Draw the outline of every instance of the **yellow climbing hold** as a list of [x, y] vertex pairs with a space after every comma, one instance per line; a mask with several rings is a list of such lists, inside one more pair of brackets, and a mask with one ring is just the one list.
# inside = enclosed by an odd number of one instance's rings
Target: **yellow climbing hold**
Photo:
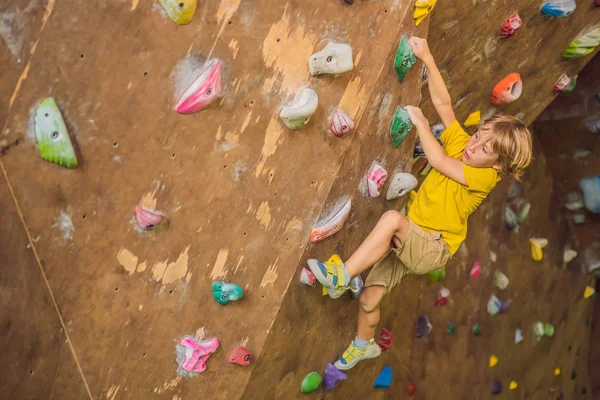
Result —
[[518, 385], [516, 381], [511, 381], [509, 385], [510, 390], [515, 390], [518, 386]]
[[196, 10], [197, 4], [197, 0], [158, 0], [171, 20], [176, 23], [180, 25], [184, 25], [190, 23], [194, 16]]
[[481, 115], [480, 111], [476, 111], [476, 112], [471, 113], [465, 121], [464, 124], [465, 127], [469, 127], [479, 125], [481, 121]]
[[543, 254], [542, 249], [546, 247], [548, 244], [548, 240], [544, 238], [532, 238], [530, 239], [531, 247], [532, 259], [535, 261], [541, 261], [543, 258]]
[[584, 294], [584, 298], [587, 299], [594, 295], [595, 294], [595, 290], [593, 287], [587, 286], [585, 289]]
[[493, 367], [498, 364], [498, 359], [495, 355], [491, 355], [489, 363], [490, 367]]
[[415, 9], [413, 17], [415, 20], [415, 25], [418, 26], [426, 17], [432, 10], [436, 4], [437, 0], [416, 0], [415, 5]]
[[557, 376], [559, 376], [561, 372], [560, 368], [556, 368], [554, 371], [554, 375]]

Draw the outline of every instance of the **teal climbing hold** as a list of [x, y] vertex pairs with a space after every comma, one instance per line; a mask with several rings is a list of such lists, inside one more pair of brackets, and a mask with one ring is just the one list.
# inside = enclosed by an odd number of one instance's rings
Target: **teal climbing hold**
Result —
[[405, 76], [412, 67], [413, 67], [417, 60], [408, 42], [408, 38], [406, 36], [402, 36], [399, 45], [395, 58], [394, 63], [394, 67], [396, 71], [397, 77], [399, 82], [402, 82]]
[[398, 106], [396, 110], [392, 124], [390, 130], [390, 134], [392, 138], [393, 145], [395, 148], [399, 147], [413, 126], [408, 113], [404, 107]]
[[221, 281], [216, 281], [212, 283], [213, 296], [220, 304], [224, 305], [231, 301], [239, 300], [243, 295], [243, 289], [238, 285], [225, 282]]
[[301, 393], [309, 393], [315, 391], [321, 384], [323, 380], [321, 376], [318, 372], [314, 371], [306, 376], [303, 380], [301, 386]]
[[389, 388], [391, 384], [392, 378], [392, 371], [388, 364], [386, 365], [377, 378], [374, 384], [374, 388]]

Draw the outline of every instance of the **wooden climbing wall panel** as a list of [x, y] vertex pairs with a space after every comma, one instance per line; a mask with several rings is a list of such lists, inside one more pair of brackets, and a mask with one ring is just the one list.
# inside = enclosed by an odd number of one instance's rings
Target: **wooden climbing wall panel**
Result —
[[[216, 399], [240, 397], [254, 367], [244, 368], [226, 363], [228, 354], [241, 343], [253, 351], [258, 359], [290, 281], [295, 276], [311, 227], [328, 201], [331, 186], [342, 177], [353, 195], [366, 166], [376, 157], [384, 155], [390, 174], [399, 160], [410, 153], [411, 143], [393, 155], [387, 131], [396, 104], [418, 101], [419, 67], [412, 70], [401, 93], [391, 63], [408, 10], [406, 1], [392, 0], [351, 8], [337, 2], [304, 1], [200, 2], [193, 22], [179, 27], [164, 16], [157, 2], [119, 1], [82, 2], [66, 0], [46, 5], [44, 24], [19, 85], [3, 80], [5, 93], [15, 93], [3, 137], [8, 143], [19, 142], [4, 153], [2, 164], [63, 319], [72, 322], [68, 327], [73, 348], [94, 398], [188, 398], [199, 395]], [[201, 60], [217, 56], [224, 64], [222, 99], [196, 115], [180, 115], [174, 112], [174, 72], [189, 55]], [[79, 168], [71, 170], [40, 160], [31, 125], [32, 109], [47, 95], [55, 98], [62, 112], [79, 156]], [[207, 371], [190, 380], [176, 375], [175, 344], [185, 334], [219, 338], [222, 347], [209, 359]], [[309, 78], [307, 59], [330, 40], [349, 43], [354, 50], [354, 71], [341, 75]], [[295, 133], [285, 129], [277, 116], [282, 105], [288, 105], [306, 85], [319, 93], [319, 107], [308, 126]], [[137, 231], [133, 218], [134, 206], [140, 204], [166, 212], [169, 226], [147, 233]], [[244, 300], [221, 307], [212, 297], [211, 282], [222, 279], [240, 284], [246, 292]], [[358, 131], [341, 140], [329, 133], [329, 116], [338, 106], [356, 120]], [[361, 216], [376, 212], [363, 207]]]
[[[600, 20], [600, 9], [591, 1], [577, 1], [577, 8], [573, 14], [565, 18], [554, 18], [541, 13], [540, 8], [544, 2], [536, 0], [497, 0], [492, 3], [484, 1], [474, 2], [439, 0], [431, 18], [429, 38], [430, 47], [449, 89], [458, 120], [463, 122], [471, 112], [480, 110], [483, 118], [500, 112], [519, 117], [529, 125], [557, 95], [553, 91], [554, 84], [562, 74], [576, 75], [593, 56], [589, 55], [583, 58], [566, 60], [561, 58], [562, 51], [584, 28], [596, 26]], [[520, 73], [523, 84], [522, 96], [513, 103], [494, 107], [490, 102], [492, 89], [501, 79], [513, 72]], [[500, 38], [500, 30], [505, 21], [514, 13], [518, 13], [522, 20], [522, 26], [513, 36], [505, 39]], [[423, 107], [425, 115], [433, 124], [439, 121], [429, 97], [425, 97]]]

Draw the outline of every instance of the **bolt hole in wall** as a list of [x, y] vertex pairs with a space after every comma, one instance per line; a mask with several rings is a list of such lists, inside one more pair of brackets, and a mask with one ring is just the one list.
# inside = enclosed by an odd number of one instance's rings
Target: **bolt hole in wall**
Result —
[[143, 357], [146, 357], [147, 353], [143, 353]]
[[172, 294], [173, 292], [173, 290], [171, 290], [170, 289], [169, 294]]
[[243, 235], [246, 236], [247, 236], [247, 232], [244, 232]]
[[224, 165], [223, 168], [226, 169], [227, 169], [227, 165]]
[[82, 219], [84, 219], [84, 221], [87, 217], [85, 213], [83, 216], [82, 214]]
[[119, 144], [117, 143], [119, 142], [114, 142], [113, 145], [114, 148], [117, 148]]
[[120, 291], [119, 290], [119, 288], [117, 287], [113, 290], [116, 292]]
[[82, 60], [84, 58], [84, 54], [81, 54], [80, 57]]
[[275, 41], [280, 42], [280, 38], [276, 38], [278, 39]]
[[174, 152], [171, 156], [172, 159], [175, 159], [176, 158], [176, 154]]
[[33, 375], [34, 373], [34, 371], [32, 370], [30, 370], [30, 375]]
[[147, 76], [148, 74], [148, 72], [144, 72], [144, 76]]
[[33, 239], [34, 242], [37, 242], [39, 240], [39, 236], [37, 234]]

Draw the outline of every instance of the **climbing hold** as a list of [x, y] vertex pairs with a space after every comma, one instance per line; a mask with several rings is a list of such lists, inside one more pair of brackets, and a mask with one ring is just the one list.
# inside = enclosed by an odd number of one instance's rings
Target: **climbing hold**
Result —
[[575, 370], [572, 370], [571, 377], [572, 381], [573, 380], [577, 378], [577, 374]]
[[585, 214], [574, 214], [573, 217], [574, 224], [581, 225], [585, 223]]
[[576, 4], [574, 0], [556, 0], [545, 3], [541, 10], [541, 12], [550, 16], [555, 17], [566, 17], [572, 14], [576, 8]]
[[595, 294], [595, 290], [594, 288], [590, 286], [586, 286], [585, 290], [584, 291], [584, 298], [587, 299], [594, 295]]
[[482, 332], [482, 330], [479, 323], [476, 323], [473, 328], [473, 335], [476, 336], [480, 336]]
[[349, 286], [351, 293], [351, 298], [354, 300], [358, 300], [361, 293], [364, 287], [364, 283], [362, 277], [358, 275], [352, 279], [351, 280]]
[[509, 311], [511, 306], [512, 305], [508, 302], [501, 301], [500, 315], [501, 314], [503, 314]]
[[479, 125], [481, 121], [481, 115], [480, 111], [477, 111], [470, 114], [465, 121], [464, 124], [465, 127], [469, 127]]
[[297, 130], [309, 122], [310, 118], [317, 108], [318, 104], [318, 96], [316, 92], [309, 88], [305, 88], [302, 92], [299, 100], [292, 105], [291, 106], [283, 107], [279, 115], [285, 125], [292, 130]]
[[448, 303], [450, 295], [450, 291], [446, 288], [442, 287], [439, 292], [438, 297], [438, 298], [434, 304], [434, 306], [444, 306]]
[[518, 386], [517, 382], [515, 381], [510, 381], [509, 388], [511, 390], [515, 390]]
[[544, 326], [543, 322], [539, 321], [537, 321], [534, 326], [534, 334], [538, 340], [543, 336], [544, 336]]
[[206, 370], [206, 363], [211, 354], [215, 352], [219, 346], [219, 342], [217, 338], [212, 338], [205, 341], [200, 341], [195, 339], [190, 336], [184, 336], [176, 347], [176, 359], [178, 366], [177, 374], [185, 376], [194, 376]]
[[558, 376], [562, 373], [561, 372], [560, 368], [556, 367], [558, 368], [555, 368], [554, 372], [554, 376]]
[[519, 181], [515, 180], [513, 180], [510, 185], [507, 196], [506, 201], [510, 202], [515, 200], [519, 197], [521, 196], [522, 189], [522, 185]]
[[517, 218], [517, 222], [519, 225], [523, 223], [526, 219], [529, 213], [531, 206], [531, 204], [523, 201], [519, 203], [518, 208]]
[[[443, 148], [440, 138], [446, 128], [442, 123], [429, 126], [435, 138]], [[419, 156], [424, 157], [425, 155], [420, 140], [417, 138], [415, 145], [414, 152], [414, 158]], [[416, 160], [413, 160], [413, 164], [414, 164]], [[423, 167], [426, 165], [424, 163]], [[425, 161], [426, 164], [426, 158]]]
[[435, 270], [429, 273], [428, 274], [428, 281], [431, 283], [436, 282], [445, 278], [445, 268], [442, 267]]
[[473, 280], [477, 279], [479, 277], [481, 270], [481, 265], [479, 261], [476, 261], [473, 266], [470, 272], [470, 279]]
[[50, 97], [41, 101], [37, 109], [35, 117], [35, 133], [42, 159], [70, 168], [76, 168], [78, 164], [76, 155], [72, 144], [62, 115], [54, 99]]
[[502, 305], [500, 301], [496, 296], [492, 295], [489, 300], [487, 305], [487, 309], [488, 313], [492, 316], [494, 316], [500, 312]]
[[498, 105], [505, 104], [513, 102], [519, 98], [522, 94], [523, 84], [520, 75], [517, 73], [512, 73], [500, 81], [493, 89], [492, 94], [491, 103], [494, 105]]
[[554, 92], [556, 93], [565, 92], [569, 92], [573, 91], [576, 85], [576, 77], [572, 79], [568, 76], [566, 74], [562, 74], [559, 78], [554, 85]]
[[502, 385], [500, 381], [496, 380], [492, 382], [491, 389], [491, 394], [493, 395], [497, 395], [501, 393], [502, 391]]
[[575, 250], [567, 249], [564, 252], [563, 256], [563, 260], [565, 264], [569, 263], [571, 261], [576, 257], [578, 253]]
[[417, 390], [417, 386], [415, 383], [411, 382], [410, 382], [407, 387], [407, 392], [409, 397], [415, 396], [413, 395], [416, 394]]
[[392, 138], [393, 145], [395, 148], [399, 147], [410, 131], [413, 126], [408, 113], [402, 106], [398, 106], [395, 113], [390, 130], [390, 134]]
[[530, 240], [531, 246], [532, 259], [535, 261], [541, 261], [543, 258], [543, 254], [542, 249], [546, 247], [548, 243], [548, 240], [544, 238], [532, 238], [528, 240]]
[[508, 18], [506, 22], [502, 25], [500, 34], [501, 38], [507, 38], [515, 34], [520, 28], [522, 24], [522, 21], [519, 14], [513, 14]]
[[403, 196], [408, 193], [412, 190], [418, 186], [418, 182], [416, 177], [409, 173], [398, 173], [394, 175], [394, 176], [388, 188], [386, 196], [386, 200], [392, 200], [397, 199]]
[[389, 388], [391, 384], [392, 378], [392, 371], [388, 364], [386, 365], [381, 372], [375, 381], [374, 386], [374, 388]]
[[426, 17], [433, 9], [436, 4], [437, 0], [416, 0], [415, 5], [415, 9], [413, 17], [415, 20], [415, 26], [418, 26]]
[[355, 125], [353, 120], [346, 114], [342, 111], [338, 110], [333, 113], [330, 124], [330, 128], [332, 133], [337, 137], [342, 137], [347, 134], [353, 131]]
[[309, 393], [315, 391], [321, 384], [323, 380], [321, 376], [318, 372], [314, 371], [306, 376], [303, 380], [301, 386], [301, 393]]
[[330, 74], [338, 74], [349, 71], [353, 69], [353, 64], [352, 49], [349, 44], [329, 42], [324, 49], [310, 56], [309, 61], [309, 70], [311, 75]]
[[509, 283], [509, 280], [507, 276], [501, 272], [496, 270], [495, 275], [495, 286], [502, 290], [506, 289]]
[[374, 198], [380, 195], [379, 189], [380, 190], [384, 184], [387, 177], [387, 172], [384, 167], [374, 161], [367, 175], [366, 180], [366, 193], [369, 198]]
[[496, 366], [498, 363], [498, 357], [494, 355], [493, 354], [490, 358], [489, 362], [489, 366], [492, 367]]
[[421, 338], [427, 335], [431, 332], [432, 328], [432, 325], [426, 316], [420, 315], [419, 314], [417, 325], [416, 337]]
[[300, 275], [300, 282], [306, 285], [310, 286], [314, 286], [315, 282], [316, 283], [317, 279], [314, 275], [309, 269], [305, 268], [303, 268]]
[[243, 290], [240, 286], [222, 281], [215, 281], [212, 285], [213, 296], [219, 304], [225, 305], [230, 301], [235, 301], [241, 299], [243, 295]]
[[222, 62], [218, 59], [210, 59], [205, 65], [204, 69], [201, 73], [186, 90], [181, 97], [174, 108], [176, 112], [184, 114], [190, 114], [198, 112], [209, 106], [221, 93], [222, 67]]
[[547, 322], [544, 326], [544, 336], [548, 337], [552, 337], [554, 334], [554, 328], [552, 324], [548, 323]]
[[351, 198], [348, 198], [341, 201], [338, 208], [334, 208], [334, 212], [329, 214], [324, 218], [318, 221], [311, 231], [310, 236], [310, 242], [315, 243], [328, 237], [338, 232], [343, 226], [350, 213], [351, 207]]
[[385, 328], [383, 328], [380, 335], [380, 339], [378, 344], [382, 351], [385, 351], [390, 348], [392, 343], [393, 337], [393, 333]]
[[240, 346], [233, 350], [228, 359], [229, 363], [234, 363], [243, 366], [248, 366], [253, 357], [249, 350], [242, 346]]
[[138, 224], [142, 229], [147, 230], [151, 230], [162, 222], [165, 217], [163, 214], [155, 210], [151, 210], [140, 206], [135, 206], [135, 214], [136, 220]]
[[595, 120], [588, 121], [585, 123], [585, 127], [589, 132], [594, 133], [600, 133], [600, 119]]
[[592, 53], [596, 47], [600, 44], [600, 27], [598, 27], [593, 30], [585, 34], [583, 34], [574, 39], [563, 52], [562, 57], [566, 59], [583, 57]]
[[166, 13], [171, 20], [177, 24], [182, 25], [187, 24], [191, 22], [194, 16], [196, 10], [197, 4], [197, 0], [159, 0]]
[[402, 82], [405, 76], [412, 67], [413, 67], [417, 60], [408, 42], [408, 38], [406, 36], [402, 36], [397, 51], [394, 61], [394, 66], [397, 76], [398, 82]]
[[490, 251], [490, 261], [495, 262], [497, 261], [497, 256], [496, 252], [492, 251]]
[[512, 230], [518, 225], [518, 218], [517, 216], [510, 206], [510, 205], [506, 204], [504, 208], [504, 219], [505, 225], [507, 229]]
[[524, 340], [524, 336], [522, 331], [520, 328], [516, 328], [515, 331], [514, 343], [517, 344]]
[[600, 213], [600, 175], [593, 177], [588, 177], [580, 180], [579, 185], [583, 193], [583, 200], [584, 204], [588, 211], [596, 214]]
[[326, 392], [334, 389], [340, 381], [344, 381], [348, 379], [348, 375], [334, 367], [331, 363], [326, 365], [323, 381], [323, 388]]
[[456, 331], [456, 327], [453, 323], [449, 322], [447, 322], [447, 333], [450, 334], [454, 334]]
[[582, 209], [584, 206], [583, 199], [580, 193], [578, 192], [570, 192], [567, 196], [566, 204], [565, 205], [568, 210], [572, 211], [576, 211]]
[[427, 163], [425, 167], [419, 174], [421, 176], [427, 176], [431, 170], [432, 168], [431, 164], [429, 163]]

